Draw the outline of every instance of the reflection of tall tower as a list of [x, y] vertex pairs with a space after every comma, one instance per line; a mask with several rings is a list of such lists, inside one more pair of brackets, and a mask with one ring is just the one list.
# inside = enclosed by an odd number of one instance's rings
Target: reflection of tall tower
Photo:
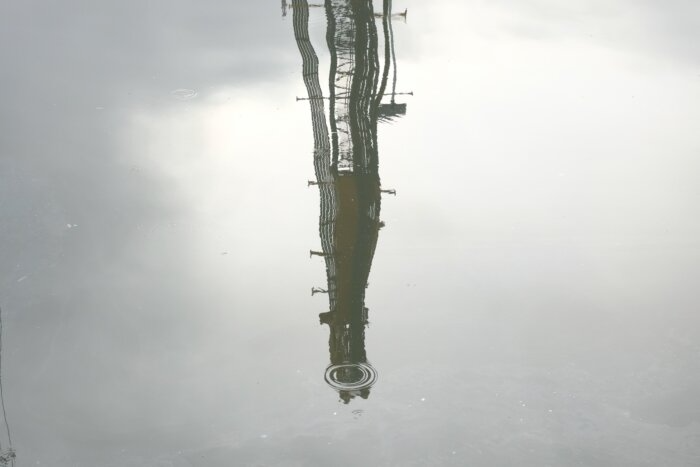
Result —
[[[355, 396], [368, 397], [370, 388], [376, 379], [376, 372], [367, 361], [364, 338], [368, 315], [365, 305], [365, 292], [380, 227], [381, 186], [378, 171], [377, 120], [392, 117], [391, 104], [382, 104], [393, 50], [389, 28], [391, 23], [390, 0], [384, 0], [383, 22], [385, 49], [384, 69], [380, 76], [377, 29], [371, 0], [326, 0], [325, 7], [328, 24], [326, 38], [330, 54], [329, 93], [329, 119], [325, 114], [325, 101], [320, 84], [318, 69], [318, 58], [309, 39], [308, 26], [309, 13], [307, 0], [293, 0], [292, 5], [295, 38], [302, 57], [304, 78], [310, 104], [314, 139], [314, 162], [316, 181], [310, 183], [318, 186], [320, 194], [319, 231], [322, 251], [312, 251], [311, 255], [324, 256], [327, 276], [327, 289], [313, 289], [312, 293], [327, 292], [329, 301], [329, 311], [320, 314], [320, 322], [330, 327], [329, 349], [331, 363], [326, 372], [326, 381], [339, 391], [341, 397], [346, 403]], [[393, 112], [395, 117], [405, 113], [405, 104], [402, 112]]]

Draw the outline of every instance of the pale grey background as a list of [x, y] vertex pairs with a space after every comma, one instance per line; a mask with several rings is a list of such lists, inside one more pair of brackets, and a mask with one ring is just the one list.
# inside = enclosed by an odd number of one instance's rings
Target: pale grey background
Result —
[[[308, 259], [308, 249], [318, 246], [318, 193], [305, 185], [313, 176], [309, 106], [294, 99], [305, 92], [290, 17], [282, 19], [279, 2], [206, 1], [106, 2], [6, 1], [0, 7], [0, 305], [3, 309], [3, 384], [18, 465], [79, 466], [369, 465], [690, 466], [700, 465], [699, 223], [700, 8], [695, 1], [480, 1], [394, 2], [395, 10], [409, 9], [408, 22], [394, 22], [401, 89], [414, 91], [405, 119], [380, 127], [380, 170], [384, 186], [399, 192], [383, 201], [384, 220], [367, 294], [371, 325], [367, 333], [367, 352], [380, 377], [369, 399], [343, 406], [322, 379], [328, 361], [327, 328], [317, 325], [325, 297], [309, 297], [310, 286], [324, 284], [323, 262]], [[312, 37], [326, 67], [323, 9], [312, 9]], [[182, 101], [172, 90], [195, 89], [196, 97]]]

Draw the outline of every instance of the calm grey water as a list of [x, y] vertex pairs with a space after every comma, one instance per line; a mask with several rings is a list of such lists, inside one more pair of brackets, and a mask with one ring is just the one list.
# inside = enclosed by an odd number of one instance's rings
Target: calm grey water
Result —
[[63, 467], [384, 466], [700, 466], [700, 132], [700, 5], [692, 0], [526, 1], [393, 0], [392, 17], [382, 17], [386, 1], [331, 0], [326, 7], [274, 1], [25, 1], [0, 4], [0, 306], [2, 310], [2, 386], [8, 424], [0, 423], [2, 455], [9, 465]]

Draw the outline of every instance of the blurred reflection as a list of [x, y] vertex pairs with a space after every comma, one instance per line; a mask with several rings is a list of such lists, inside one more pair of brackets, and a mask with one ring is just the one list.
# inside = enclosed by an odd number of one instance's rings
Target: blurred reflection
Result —
[[[306, 0], [294, 0], [291, 5], [295, 36], [303, 61], [303, 78], [308, 94], [307, 99], [310, 105], [314, 140], [314, 163], [316, 180], [308, 183], [318, 187], [320, 195], [320, 212], [319, 227], [321, 251], [311, 251], [311, 256], [322, 256], [326, 262], [327, 288], [312, 288], [312, 294], [323, 293], [328, 295], [329, 311], [320, 314], [320, 322], [329, 326], [330, 363], [325, 374], [326, 382], [338, 391], [342, 400], [347, 403], [356, 396], [367, 398], [377, 375], [367, 358], [364, 339], [365, 328], [368, 322], [368, 310], [365, 306], [365, 292], [380, 228], [384, 225], [380, 220], [381, 193], [395, 194], [395, 190], [382, 190], [378, 170], [377, 124], [379, 120], [390, 120], [405, 114], [407, 105], [395, 102], [396, 71], [391, 24], [391, 1], [384, 0], [382, 14], [375, 14], [371, 0], [328, 0], [325, 4], [327, 23], [326, 41], [330, 53], [329, 92], [329, 116], [325, 115], [325, 101], [319, 79], [319, 61], [309, 37], [309, 5]], [[384, 48], [383, 66], [379, 65], [377, 17], [381, 18]], [[393, 67], [394, 73], [390, 103], [383, 103], [390, 71]]]

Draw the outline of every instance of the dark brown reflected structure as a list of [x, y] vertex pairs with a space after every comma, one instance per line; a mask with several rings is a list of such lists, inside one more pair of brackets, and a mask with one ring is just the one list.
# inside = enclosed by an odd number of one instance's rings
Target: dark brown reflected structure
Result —
[[[326, 41], [330, 54], [328, 82], [329, 96], [324, 98], [319, 76], [319, 60], [309, 37], [309, 5], [306, 0], [294, 0], [291, 4], [295, 37], [303, 61], [303, 78], [309, 96], [297, 100], [309, 100], [314, 140], [314, 164], [316, 180], [308, 183], [318, 187], [320, 195], [319, 229], [321, 244], [320, 251], [311, 251], [311, 256], [321, 256], [325, 260], [327, 283], [326, 288], [312, 288], [312, 294], [323, 293], [328, 295], [329, 310], [320, 314], [320, 322], [329, 326], [330, 363], [325, 374], [325, 381], [338, 392], [345, 403], [358, 396], [367, 398], [378, 374], [367, 359], [365, 348], [365, 331], [368, 321], [368, 310], [365, 304], [365, 294], [379, 231], [383, 224], [380, 219], [381, 195], [385, 193], [395, 194], [395, 190], [382, 190], [378, 169], [377, 123], [405, 115], [407, 105], [395, 103], [396, 71], [393, 48], [391, 1], [385, 0], [381, 14], [374, 12], [372, 0], [327, 0], [324, 6], [327, 19]], [[383, 102], [391, 68], [394, 72], [393, 86], [389, 103]], [[381, 41], [384, 49], [381, 64], [378, 46]], [[382, 38], [378, 34], [378, 21], [381, 20]], [[328, 100], [328, 119], [325, 113]]]

